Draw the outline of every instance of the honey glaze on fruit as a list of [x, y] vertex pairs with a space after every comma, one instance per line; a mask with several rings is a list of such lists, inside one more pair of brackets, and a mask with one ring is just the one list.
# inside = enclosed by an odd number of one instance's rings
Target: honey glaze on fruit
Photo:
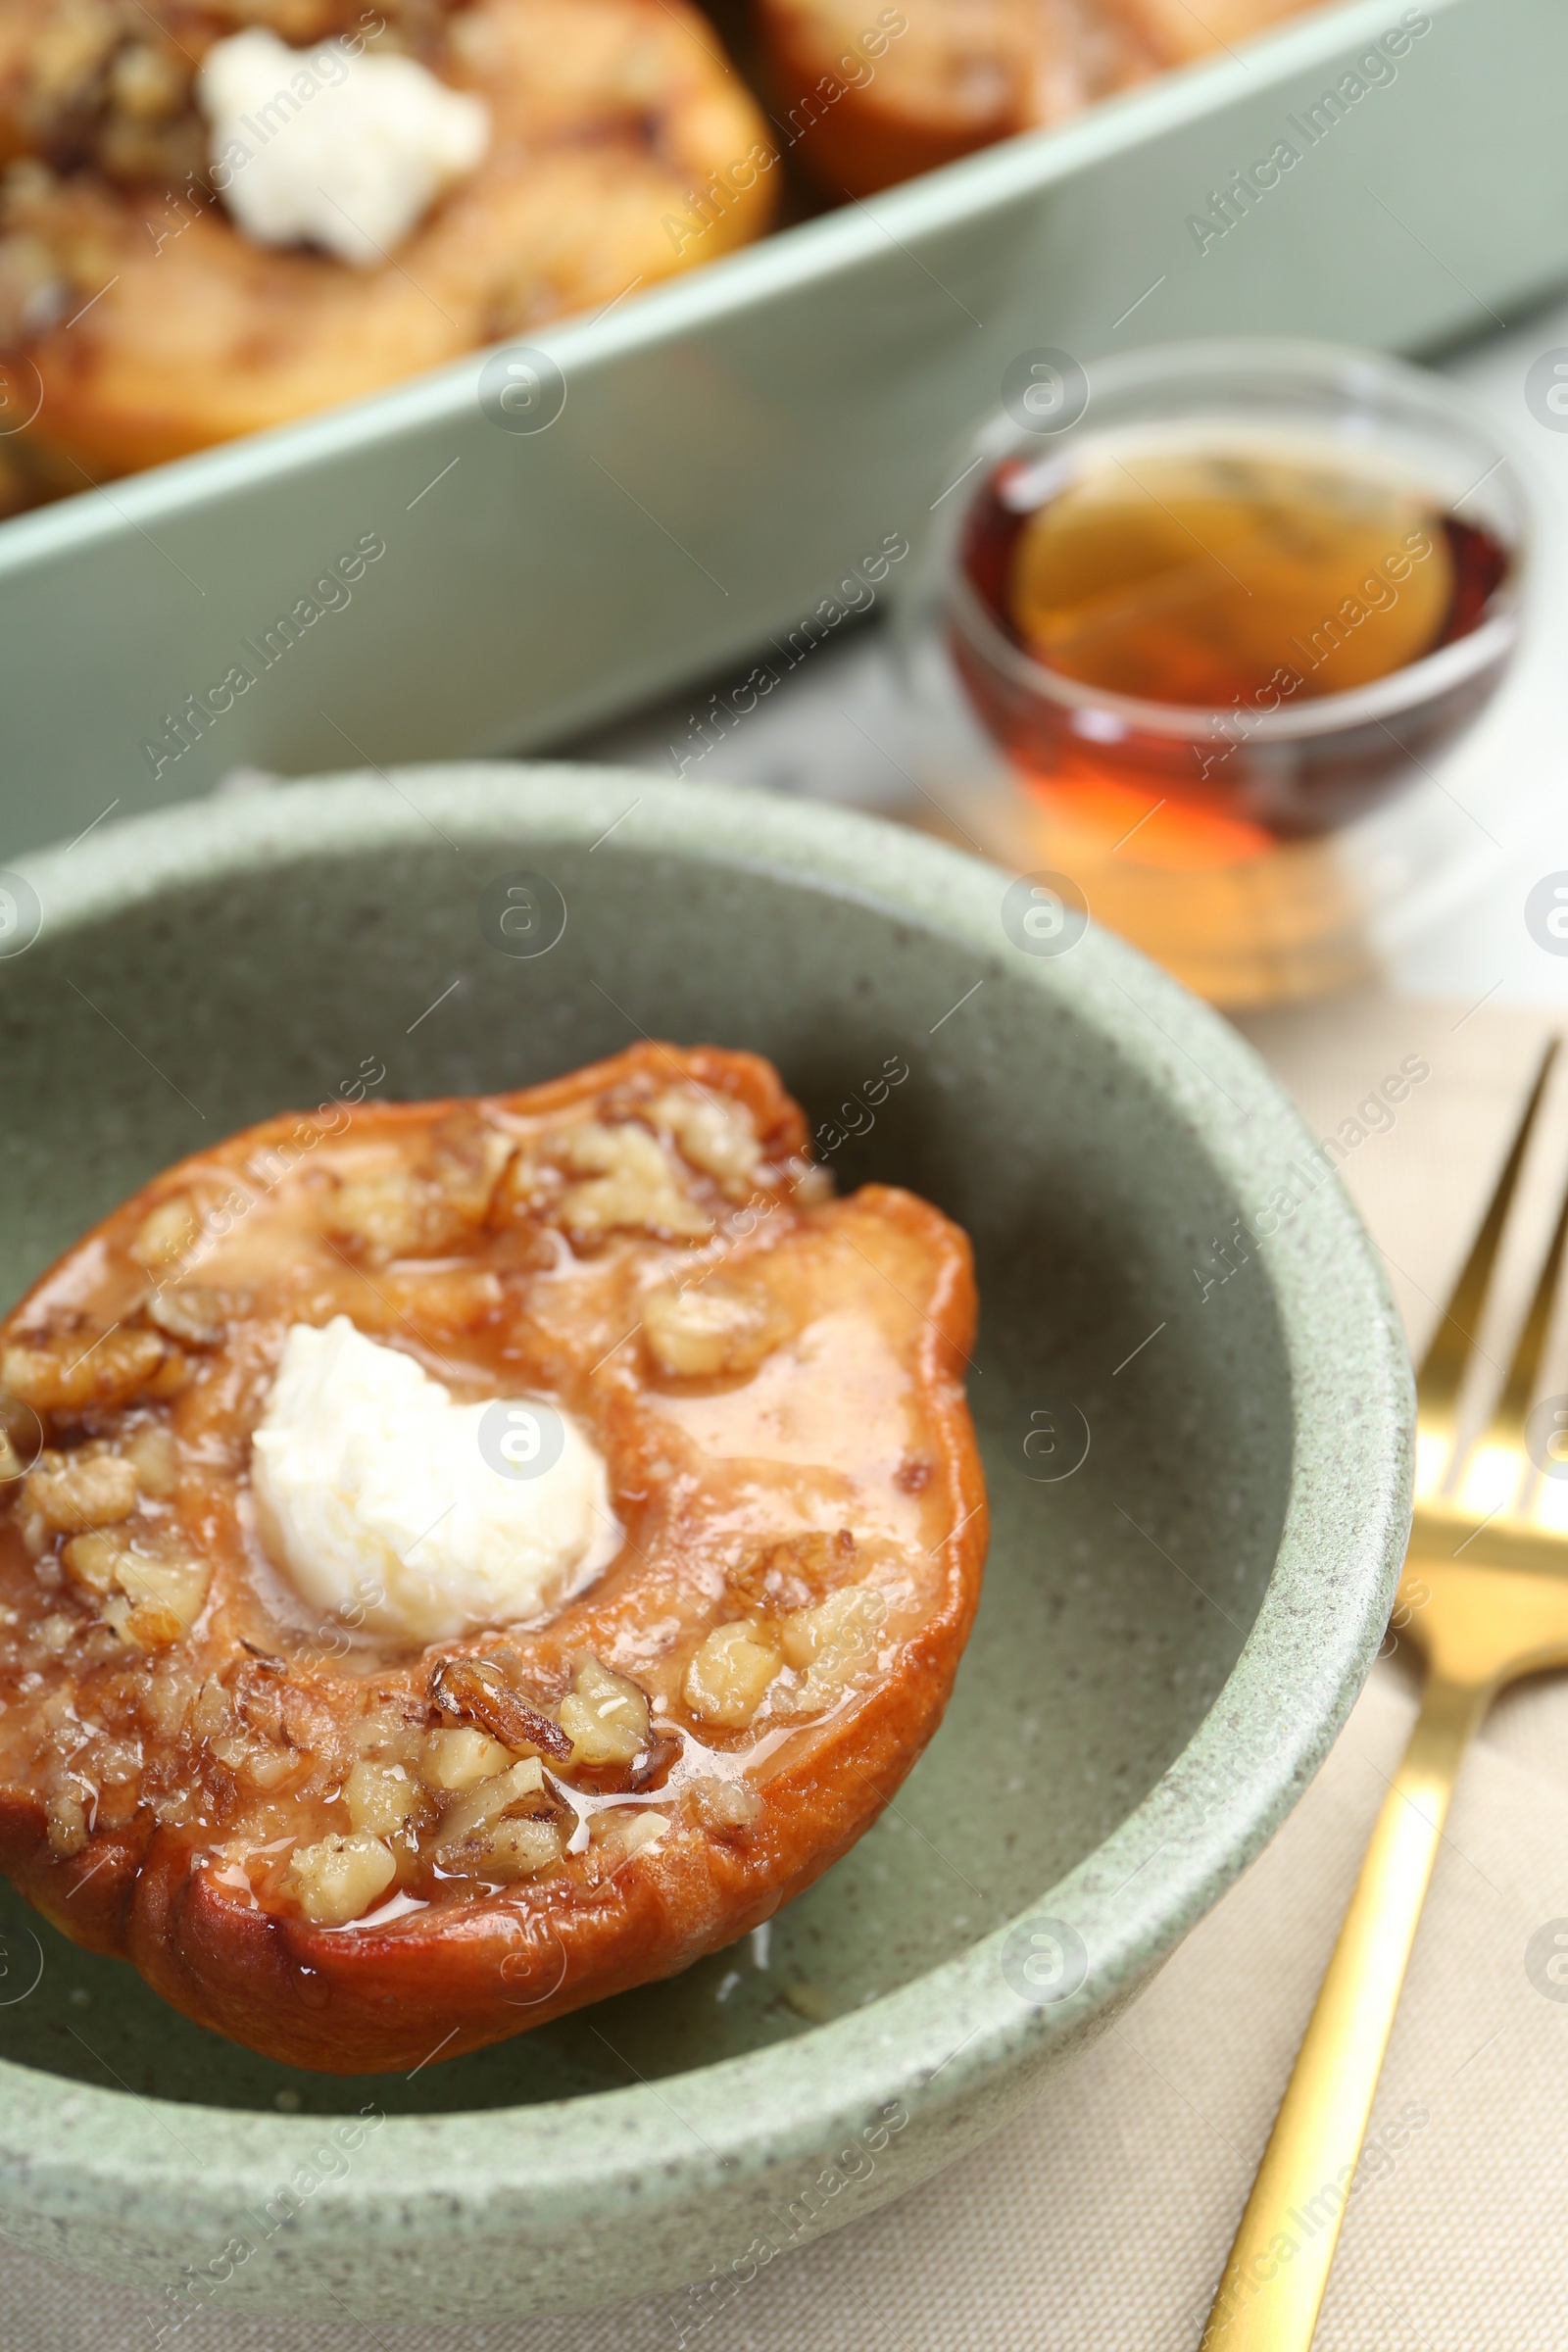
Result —
[[[364, 1106], [327, 1137], [282, 1119], [169, 1172], [60, 1262], [0, 1331], [10, 1471], [0, 1531], [0, 1853], [25, 1892], [80, 1939], [130, 1952], [162, 1990], [210, 2024], [308, 2065], [395, 2063], [397, 2021], [358, 2012], [349, 1971], [328, 2028], [261, 1999], [244, 1921], [285, 1933], [322, 1968], [322, 1940], [420, 1955], [424, 2019], [456, 2019], [456, 2052], [531, 2022], [474, 1988], [428, 1936], [447, 1920], [544, 1906], [564, 1943], [563, 2006], [663, 1972], [752, 1925], [859, 1834], [934, 1727], [974, 1604], [985, 1514], [957, 1377], [973, 1317], [962, 1238], [913, 1197], [873, 1187], [841, 1202], [806, 1156], [802, 1114], [753, 1057], [648, 1048], [533, 1094], [452, 1105]], [[632, 1925], [628, 1871], [668, 1868], [658, 1932]], [[835, 1788], [825, 1767], [858, 1709], [858, 1749], [880, 1782]]]

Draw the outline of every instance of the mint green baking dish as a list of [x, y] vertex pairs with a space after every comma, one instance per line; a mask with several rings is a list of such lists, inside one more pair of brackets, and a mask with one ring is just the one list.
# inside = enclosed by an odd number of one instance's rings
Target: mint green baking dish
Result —
[[[1568, 271], [1568, 143], [1561, 135], [1568, 18], [1560, 0], [1363, 0], [1302, 16], [1266, 40], [891, 192], [795, 227], [720, 264], [537, 337], [564, 374], [565, 408], [547, 431], [500, 431], [480, 413], [478, 358], [370, 400], [0, 524], [0, 857], [206, 790], [223, 771], [248, 764], [290, 774], [353, 761], [458, 756], [557, 743], [678, 683], [738, 662], [737, 679], [827, 596], [862, 609], [885, 544], [914, 541], [945, 487], [954, 437], [995, 407], [1008, 363], [1038, 346], [1065, 348], [1085, 364], [1131, 343], [1273, 332], [1406, 351], [1484, 330]], [[1301, 158], [1218, 233], [1224, 186], [1288, 136]], [[1374, 44], [1411, 16], [1429, 25], [1353, 97], [1311, 115]]]

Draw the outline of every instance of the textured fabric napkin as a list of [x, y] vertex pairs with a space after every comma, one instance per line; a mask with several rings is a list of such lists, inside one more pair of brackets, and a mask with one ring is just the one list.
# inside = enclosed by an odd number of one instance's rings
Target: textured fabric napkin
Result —
[[[1414, 1710], [1403, 1659], [1380, 1664], [1324, 1770], [1271, 1847], [1186, 1942], [1129, 2016], [989, 2144], [902, 2201], [768, 2267], [701, 2332], [705, 2352], [1192, 2352], [1374, 1819]], [[1468, 1762], [1416, 1949], [1317, 2343], [1330, 2352], [1558, 2352], [1568, 2341], [1563, 2185], [1568, 2170], [1568, 2001], [1543, 1996], [1525, 1971], [1534, 1931], [1568, 1911], [1568, 1681], [1544, 1680], [1505, 1698]], [[1544, 1023], [1522, 1016], [1371, 998], [1255, 1018], [1248, 1030], [1300, 1101], [1316, 1132], [1346, 1146], [1345, 1178], [1367, 1218], [1419, 1348], [1490, 1189], [1542, 1047]], [[216, 2312], [186, 2324], [183, 2352], [406, 2352], [434, 2341], [451, 2352], [676, 2352], [687, 2300], [673, 2296], [592, 2315], [436, 2329], [251, 2319]], [[155, 2297], [73, 2277], [17, 2248], [0, 2245], [0, 2340], [9, 2352], [143, 2352], [160, 2317]], [[1392, 1109], [1380, 1082], [1412, 1062], [1427, 1070]]]

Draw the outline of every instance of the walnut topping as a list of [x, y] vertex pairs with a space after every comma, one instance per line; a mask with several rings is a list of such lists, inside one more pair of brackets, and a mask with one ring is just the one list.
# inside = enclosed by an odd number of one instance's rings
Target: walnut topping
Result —
[[123, 1642], [140, 1652], [162, 1649], [183, 1639], [195, 1625], [205, 1603], [211, 1575], [209, 1564], [186, 1558], [162, 1558], [146, 1555], [96, 1530], [74, 1537], [64, 1547], [61, 1560], [72, 1582], [84, 1593], [99, 1601], [104, 1620]]
[[727, 1587], [737, 1602], [753, 1611], [781, 1614], [808, 1607], [855, 1577], [858, 1546], [854, 1532], [843, 1527], [831, 1535], [817, 1530], [770, 1541], [756, 1547], [726, 1572]]
[[369, 1265], [383, 1265], [394, 1258], [442, 1251], [485, 1221], [504, 1169], [514, 1149], [512, 1139], [474, 1113], [458, 1110], [434, 1129], [423, 1163], [418, 1168], [398, 1164], [367, 1169], [340, 1181], [327, 1215], [328, 1233]]
[[514, 1140], [472, 1112], [457, 1110], [440, 1123], [430, 1141], [431, 1181], [459, 1218], [475, 1225], [485, 1221], [500, 1178], [514, 1150]]
[[445, 1808], [433, 1845], [445, 1871], [499, 1884], [538, 1875], [560, 1861], [564, 1849], [561, 1826], [549, 1806], [543, 1769], [537, 1757], [529, 1757], [487, 1779], [456, 1798]]
[[288, 1749], [275, 1747], [247, 1734], [237, 1735], [213, 1742], [211, 1753], [248, 1788], [265, 1791], [279, 1788], [296, 1777], [302, 1769], [302, 1757]]
[[49, 1452], [25, 1479], [24, 1507], [37, 1512], [51, 1530], [64, 1534], [94, 1529], [123, 1521], [135, 1507], [138, 1492], [137, 1472], [131, 1462], [110, 1452], [77, 1457]]
[[188, 1198], [180, 1194], [163, 1201], [147, 1215], [129, 1249], [129, 1255], [150, 1272], [161, 1273], [178, 1263], [196, 1245], [202, 1229], [194, 1206]]
[[815, 1608], [795, 1613], [785, 1619], [780, 1629], [784, 1659], [803, 1676], [797, 1688], [777, 1702], [789, 1711], [808, 1711], [833, 1703], [847, 1683], [875, 1660], [878, 1631], [886, 1619], [886, 1601], [875, 1588], [852, 1585], [833, 1593]]
[[508, 1684], [498, 1664], [486, 1659], [445, 1660], [432, 1671], [429, 1688], [432, 1700], [446, 1711], [469, 1718], [512, 1749], [537, 1749], [565, 1762], [572, 1754], [571, 1737]]
[[786, 1335], [787, 1321], [770, 1293], [760, 1285], [712, 1276], [700, 1283], [655, 1291], [643, 1302], [643, 1329], [648, 1351], [657, 1367], [668, 1376], [683, 1378], [737, 1376], [753, 1372]]
[[650, 1713], [646, 1697], [637, 1685], [604, 1667], [592, 1654], [584, 1651], [572, 1658], [573, 1686], [559, 1709], [561, 1728], [571, 1740], [570, 1761], [573, 1765], [600, 1766], [629, 1764], [650, 1742]]
[[772, 1629], [753, 1621], [739, 1621], [714, 1627], [701, 1643], [687, 1667], [682, 1693], [687, 1707], [702, 1720], [728, 1729], [742, 1729], [750, 1724], [783, 1663], [778, 1638]]
[[229, 1319], [236, 1310], [236, 1302], [221, 1291], [194, 1283], [161, 1287], [150, 1296], [146, 1310], [149, 1319], [166, 1335], [185, 1345], [204, 1349], [220, 1347], [226, 1337]]
[[499, 1822], [489, 1834], [478, 1876], [503, 1882], [541, 1875], [561, 1859], [564, 1849], [560, 1827], [554, 1819], [523, 1816]]
[[295, 1847], [284, 1880], [286, 1890], [295, 1896], [307, 1919], [317, 1926], [343, 1926], [370, 1909], [386, 1891], [396, 1877], [396, 1860], [388, 1846], [373, 1837], [356, 1832], [352, 1835], [331, 1835], [316, 1843]]
[[72, 1539], [63, 1548], [62, 1561], [70, 1577], [83, 1592], [102, 1597], [116, 1590], [116, 1570], [121, 1559], [126, 1555], [124, 1547], [118, 1542], [100, 1533], [86, 1533]]
[[229, 1692], [216, 1676], [209, 1676], [202, 1685], [190, 1708], [189, 1727], [194, 1737], [200, 1740], [212, 1740], [226, 1732], [234, 1722], [234, 1711]]
[[76, 1855], [85, 1847], [88, 1836], [86, 1812], [80, 1797], [72, 1791], [59, 1791], [49, 1798], [46, 1805], [47, 1838], [50, 1851], [61, 1858]]
[[177, 1458], [172, 1433], [161, 1423], [147, 1423], [133, 1432], [125, 1443], [124, 1453], [134, 1470], [137, 1485], [141, 1493], [154, 1499], [167, 1499], [174, 1494], [177, 1482]]
[[135, 1702], [137, 1712], [148, 1728], [161, 1740], [172, 1740], [178, 1736], [191, 1705], [196, 1686], [188, 1670], [164, 1653], [137, 1691]]
[[667, 1152], [644, 1127], [630, 1123], [609, 1126], [589, 1120], [569, 1130], [559, 1145], [561, 1158], [572, 1174], [589, 1180], [570, 1185], [561, 1201], [561, 1220], [572, 1238], [590, 1244], [619, 1230], [642, 1231], [668, 1238], [703, 1240], [711, 1232], [712, 1220], [681, 1188]]
[[427, 1734], [418, 1762], [419, 1776], [430, 1788], [447, 1792], [462, 1791], [506, 1769], [512, 1759], [510, 1751], [483, 1732], [469, 1725], [456, 1729], [438, 1730]]
[[205, 1605], [211, 1573], [208, 1563], [186, 1559], [154, 1560], [129, 1551], [122, 1553], [114, 1566], [114, 1579], [120, 1590], [103, 1603], [103, 1617], [131, 1648], [144, 1651], [164, 1648], [183, 1639], [193, 1628]]
[[670, 1817], [656, 1810], [640, 1808], [612, 1814], [605, 1823], [601, 1840], [615, 1850], [615, 1860], [622, 1861], [660, 1841], [672, 1827]]
[[762, 1814], [762, 1801], [759, 1792], [743, 1781], [732, 1781], [707, 1774], [694, 1780], [686, 1787], [685, 1797], [700, 1827], [720, 1834], [742, 1831], [752, 1826]]
[[353, 1828], [358, 1833], [384, 1838], [402, 1827], [419, 1800], [418, 1785], [401, 1765], [382, 1764], [362, 1760], [353, 1766], [343, 1791]]
[[543, 1768], [537, 1758], [528, 1758], [510, 1765], [505, 1771], [488, 1777], [452, 1799], [442, 1816], [435, 1850], [443, 1852], [459, 1847], [477, 1831], [525, 1799], [544, 1795]]
[[12, 1345], [0, 1360], [0, 1385], [37, 1412], [72, 1411], [88, 1406], [110, 1407], [126, 1404], [142, 1393], [169, 1394], [173, 1370], [179, 1366], [177, 1354], [157, 1332], [122, 1328], [95, 1335], [83, 1332], [50, 1345]]
[[762, 1155], [749, 1109], [729, 1096], [673, 1089], [662, 1095], [652, 1105], [652, 1115], [672, 1133], [685, 1158], [715, 1178], [728, 1198], [744, 1200], [755, 1188]]
[[381, 1266], [392, 1259], [418, 1251], [426, 1237], [425, 1190], [414, 1172], [394, 1165], [340, 1182], [327, 1217], [327, 1233], [372, 1266]]

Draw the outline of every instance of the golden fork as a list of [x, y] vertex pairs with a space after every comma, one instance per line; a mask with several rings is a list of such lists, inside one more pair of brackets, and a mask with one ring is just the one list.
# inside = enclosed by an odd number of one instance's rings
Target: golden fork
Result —
[[1384, 1804], [1201, 2338], [1201, 2352], [1306, 2352], [1311, 2343], [1446, 1817], [1464, 1752], [1498, 1690], [1519, 1676], [1568, 1663], [1568, 1537], [1546, 1533], [1527, 1516], [1537, 1467], [1526, 1448], [1526, 1429], [1568, 1235], [1566, 1198], [1490, 1425], [1474, 1446], [1463, 1443], [1459, 1396], [1524, 1160], [1557, 1048], [1546, 1053], [1489, 1208], [1418, 1376], [1417, 1509], [1393, 1619], [1425, 1656], [1420, 1710], [1395, 1782]]

